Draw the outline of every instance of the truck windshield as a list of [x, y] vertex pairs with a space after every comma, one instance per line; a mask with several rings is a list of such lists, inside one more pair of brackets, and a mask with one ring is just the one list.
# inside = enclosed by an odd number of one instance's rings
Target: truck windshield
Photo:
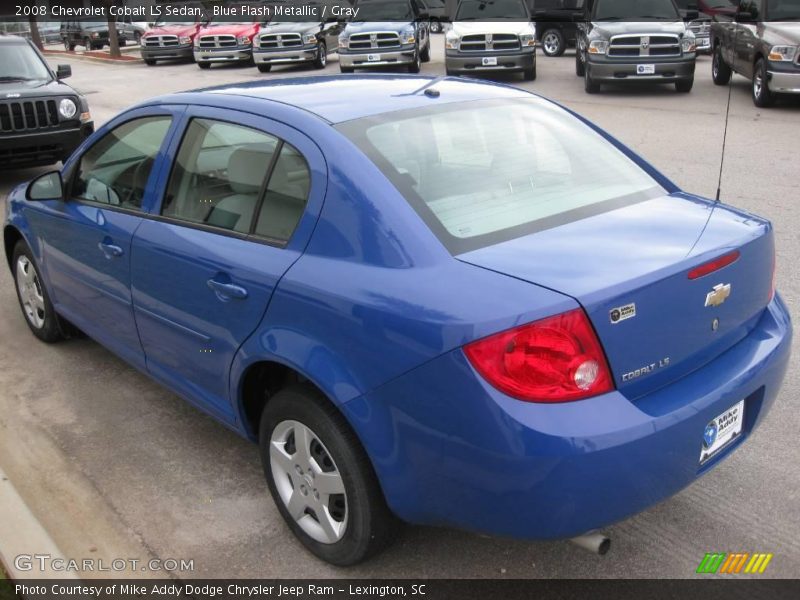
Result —
[[0, 82], [31, 81], [51, 80], [52, 76], [49, 70], [34, 50], [25, 42], [18, 43], [0, 45]]
[[521, 20], [526, 21], [531, 19], [522, 0], [462, 0], [458, 6], [455, 20], [460, 21], [479, 21], [500, 19], [511, 20]]
[[408, 22], [414, 20], [414, 15], [410, 3], [396, 0], [362, 2], [358, 4], [359, 11], [357, 17], [352, 20], [361, 22], [378, 21], [385, 21]]
[[389, 179], [452, 254], [459, 254], [661, 195], [665, 191], [647, 173], [594, 130], [559, 107], [540, 99], [474, 101], [384, 114], [340, 124], [336, 127], [353, 141]]
[[675, 21], [681, 18], [672, 0], [596, 0], [593, 21], [641, 21], [654, 20]]
[[766, 16], [768, 21], [796, 21], [800, 20], [800, 0], [781, 0], [779, 1], [772, 1], [767, 3], [767, 11]]

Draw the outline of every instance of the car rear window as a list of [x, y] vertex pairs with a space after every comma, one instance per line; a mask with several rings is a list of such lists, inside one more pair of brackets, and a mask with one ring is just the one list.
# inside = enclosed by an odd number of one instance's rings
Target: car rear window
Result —
[[452, 254], [459, 254], [661, 195], [665, 192], [654, 179], [597, 132], [556, 105], [535, 98], [530, 100], [496, 100], [458, 103], [430, 109], [403, 111], [355, 120], [336, 126], [358, 145], [398, 189]]

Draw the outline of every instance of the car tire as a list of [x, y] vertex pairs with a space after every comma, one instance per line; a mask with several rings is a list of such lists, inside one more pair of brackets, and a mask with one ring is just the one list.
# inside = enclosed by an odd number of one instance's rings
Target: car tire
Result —
[[414, 55], [413, 62], [408, 65], [408, 72], [414, 74], [420, 73], [421, 69], [421, 58], [420, 53], [418, 48]]
[[267, 73], [271, 71], [273, 65], [269, 64], [258, 64], [257, 67], [260, 73]]
[[157, 64], [157, 61], [153, 59], [144, 59], [144, 63], [148, 66], [153, 66]]
[[774, 94], [769, 90], [768, 83], [767, 63], [763, 58], [759, 58], [755, 65], [752, 83], [752, 95], [755, 106], [762, 108], [768, 108], [774, 106], [776, 98]]
[[71, 44], [68, 40], [64, 39], [63, 42], [66, 51], [74, 51], [75, 47], [75, 44]]
[[566, 49], [566, 41], [561, 31], [554, 28], [545, 31], [541, 38], [543, 53], [549, 57], [559, 57], [563, 55]]
[[694, 79], [689, 79], [679, 80], [675, 82], [676, 91], [680, 93], [687, 93], [691, 92], [694, 83]]
[[[313, 386], [303, 384], [284, 388], [269, 400], [260, 420], [259, 443], [263, 468], [270, 492], [287, 525], [304, 546], [317, 557], [337, 566], [355, 565], [374, 555], [391, 543], [399, 527], [399, 522], [388, 507], [369, 459], [355, 434], [342, 414]], [[305, 439], [305, 451], [298, 447], [297, 438]], [[321, 484], [324, 480], [330, 491], [326, 494]]]
[[601, 85], [592, 79], [588, 69], [584, 69], [584, 76], [585, 92], [588, 94], [598, 94], [601, 90]]
[[576, 62], [575, 67], [576, 76], [581, 77], [585, 77], [585, 65], [581, 58], [581, 53], [579, 49], [576, 49], [576, 53], [575, 58]]
[[141, 39], [142, 35], [141, 33], [137, 31], [134, 35], [134, 43], [137, 45], [141, 45]]
[[12, 256], [12, 262], [13, 276], [19, 304], [28, 327], [35, 336], [44, 342], [53, 343], [65, 339], [58, 316], [53, 307], [46, 289], [41, 280], [38, 267], [32, 254], [26, 243], [21, 240], [16, 243]]
[[204, 69], [208, 69], [212, 66], [211, 65], [209, 62], [205, 62], [199, 61], [196, 63], [199, 68]]
[[443, 29], [443, 27], [440, 21], [436, 19], [434, 19], [430, 21], [430, 32], [433, 33], [440, 33]]
[[317, 56], [313, 64], [316, 69], [324, 69], [327, 65], [327, 48], [324, 42], [319, 42], [317, 48]]
[[83, 40], [83, 44], [86, 51], [90, 51], [94, 49], [93, 48], [90, 38], [86, 38]]
[[431, 58], [431, 54], [430, 41], [422, 51], [420, 56], [421, 62], [425, 63], [430, 62]]
[[714, 50], [712, 58], [712, 79], [715, 84], [719, 86], [727, 85], [730, 81], [732, 74], [730, 67], [725, 62], [722, 56], [720, 48], [718, 44]]
[[354, 67], [350, 67], [342, 66], [340, 63], [340, 72], [343, 74], [351, 74], [355, 71]]
[[537, 76], [536, 65], [530, 68], [523, 71], [523, 79], [526, 81], [535, 81]]

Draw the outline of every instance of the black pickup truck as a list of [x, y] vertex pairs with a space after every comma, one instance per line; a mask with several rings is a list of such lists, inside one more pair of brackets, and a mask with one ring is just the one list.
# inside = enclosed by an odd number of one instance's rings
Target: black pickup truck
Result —
[[545, 55], [552, 57], [562, 56], [568, 47], [575, 47], [578, 29], [577, 25], [584, 17], [585, 0], [528, 0], [528, 4], [531, 14], [536, 26], [538, 40]]

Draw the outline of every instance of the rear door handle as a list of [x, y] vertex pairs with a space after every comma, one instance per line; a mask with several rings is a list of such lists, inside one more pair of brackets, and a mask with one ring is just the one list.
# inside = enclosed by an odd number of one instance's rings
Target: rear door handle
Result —
[[98, 244], [98, 248], [104, 253], [105, 257], [109, 259], [119, 257], [124, 254], [123, 248], [119, 246], [112, 243], [110, 239], [107, 238]]
[[232, 299], [246, 299], [248, 296], [248, 292], [246, 288], [230, 283], [224, 283], [210, 278], [207, 282], [208, 287], [213, 290], [219, 299], [225, 301]]

